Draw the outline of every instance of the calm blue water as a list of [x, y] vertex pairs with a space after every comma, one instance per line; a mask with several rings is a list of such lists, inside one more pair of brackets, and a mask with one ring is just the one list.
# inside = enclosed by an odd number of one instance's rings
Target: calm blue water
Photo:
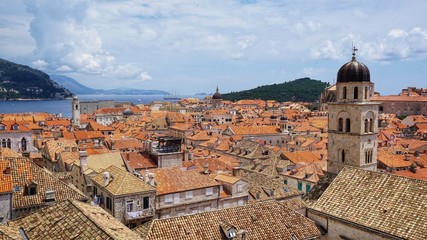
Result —
[[[71, 117], [71, 99], [67, 99], [65, 100], [30, 100], [8, 101], [0, 101], [0, 113], [19, 113], [42, 112], [46, 112], [56, 114], [61, 114], [65, 117]], [[80, 101], [99, 100], [113, 100], [117, 102], [131, 102], [136, 104], [141, 103], [150, 103], [153, 101], [165, 101], [163, 99], [164, 95], [78, 95]], [[191, 97], [196, 98], [199, 96], [181, 96], [185, 98]]]

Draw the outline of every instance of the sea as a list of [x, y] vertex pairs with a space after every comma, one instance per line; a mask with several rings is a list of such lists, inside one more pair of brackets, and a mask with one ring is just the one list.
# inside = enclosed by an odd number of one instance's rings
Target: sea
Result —
[[[64, 117], [71, 117], [71, 99], [67, 99], [63, 100], [22, 100], [0, 101], [0, 113], [30, 113], [45, 112], [60, 115]], [[163, 100], [164, 95], [77, 95], [80, 101], [113, 100], [117, 102], [131, 102], [135, 104], [146, 104], [150, 103], [154, 101], [166, 101], [173, 102], [177, 100]], [[189, 96], [179, 96], [182, 98], [203, 98], [204, 96], [187, 95]]]

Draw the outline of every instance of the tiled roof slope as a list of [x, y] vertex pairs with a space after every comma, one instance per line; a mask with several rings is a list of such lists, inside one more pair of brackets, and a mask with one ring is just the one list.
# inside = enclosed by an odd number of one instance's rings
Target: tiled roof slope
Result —
[[220, 184], [206, 175], [199, 174], [196, 170], [182, 170], [177, 167], [171, 168], [153, 169], [149, 171], [155, 173], [155, 179], [156, 185], [157, 195], [169, 194], [170, 193], [180, 192], [197, 189], [219, 186]]
[[140, 237], [100, 207], [87, 204], [73, 200], [66, 200], [46, 208], [41, 209], [32, 214], [9, 223], [10, 226], [18, 227], [22, 227], [29, 239], [118, 239], [141, 239]]
[[[236, 233], [241, 230], [247, 230], [247, 239], [311, 239], [316, 237], [320, 237], [320, 233], [314, 223], [309, 219], [274, 201], [266, 201], [258, 203], [244, 206], [213, 211], [190, 215], [166, 219], [156, 220], [149, 222], [151, 226], [147, 233], [138, 229], [134, 230], [142, 234], [145, 240], [158, 239], [225, 239], [221, 229], [224, 222], [230, 227], [234, 227]], [[141, 226], [141, 230], [147, 230], [147, 229]]]
[[9, 193], [13, 192], [12, 191], [12, 178], [10, 173], [8, 173], [8, 171], [10, 168], [9, 162], [6, 160], [0, 159], [0, 194]]
[[[87, 200], [87, 197], [76, 189], [69, 186], [51, 175], [51, 174], [27, 159], [23, 158], [8, 158], [11, 168], [12, 182], [13, 187], [20, 187], [19, 191], [14, 191], [13, 196], [13, 209], [44, 205], [45, 203], [45, 192], [49, 190], [55, 191], [55, 200], [58, 202], [67, 199], [74, 199], [83, 201]], [[35, 195], [27, 195], [25, 192], [25, 186], [30, 183], [35, 183], [37, 186]]]
[[23, 239], [19, 233], [19, 230], [16, 228], [1, 224], [0, 225], [0, 239], [5, 240], [21, 240]]
[[379, 172], [368, 171], [350, 167], [345, 167], [338, 175], [318, 200], [310, 208], [317, 211], [360, 225], [404, 239], [426, 239], [427, 235], [427, 212], [423, 210], [427, 209], [427, 182], [393, 175]]
[[150, 191], [155, 191], [155, 188], [147, 184], [141, 179], [133, 175], [122, 169], [113, 165], [104, 170], [104, 172], [110, 172], [110, 178], [108, 186], [104, 186], [105, 180], [102, 172], [98, 174], [92, 178], [92, 181], [100, 185], [105, 187], [105, 189], [111, 193], [116, 196], [136, 193]]

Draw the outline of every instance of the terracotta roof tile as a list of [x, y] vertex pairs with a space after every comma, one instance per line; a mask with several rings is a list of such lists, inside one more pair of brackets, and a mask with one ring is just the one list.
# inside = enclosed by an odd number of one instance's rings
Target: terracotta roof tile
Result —
[[118, 220], [98, 206], [91, 205], [72, 200], [66, 200], [54, 205], [41, 209], [34, 213], [9, 223], [11, 227], [22, 228], [30, 239], [119, 239], [141, 239], [138, 235], [129, 229]]
[[[155, 188], [147, 184], [143, 180], [124, 170], [113, 165], [105, 169], [103, 172], [102, 172], [93, 177], [92, 180], [99, 185], [104, 187], [107, 191], [116, 196], [139, 193], [144, 192], [154, 192]], [[110, 174], [109, 181], [108, 185], [105, 186], [104, 172], [108, 172]]]
[[224, 239], [224, 234], [221, 229], [229, 229], [233, 226], [236, 233], [241, 230], [246, 230], [248, 239], [308, 239], [317, 238], [322, 235], [315, 225], [313, 221], [274, 201], [266, 201], [245, 206], [230, 208], [219, 210], [166, 219], [154, 220], [149, 223], [150, 227], [145, 227], [137, 228], [136, 231], [143, 234], [144, 239], [148, 240], [155, 239]]
[[182, 170], [179, 168], [164, 168], [160, 169], [153, 169], [149, 171], [155, 174], [156, 190], [157, 190], [156, 194], [161, 195], [178, 192], [181, 192], [190, 190], [210, 187], [219, 186], [220, 184], [206, 175], [200, 175], [197, 171], [191, 170]]
[[414, 239], [424, 240], [426, 236], [427, 220], [427, 213], [420, 210], [427, 206], [427, 182], [393, 175], [385, 173], [363, 170], [351, 167], [345, 167], [341, 171], [318, 200], [309, 208], [319, 212], [372, 229], [389, 234], [398, 238], [407, 239]]

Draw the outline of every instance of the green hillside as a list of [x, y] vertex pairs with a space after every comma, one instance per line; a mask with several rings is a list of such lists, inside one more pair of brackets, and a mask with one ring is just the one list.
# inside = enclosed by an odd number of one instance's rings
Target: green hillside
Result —
[[41, 71], [22, 65], [1, 59], [0, 60], [0, 100], [17, 99], [63, 99], [67, 97], [71, 97], [71, 93], [69, 91], [50, 79], [49, 75]]
[[275, 100], [279, 102], [289, 101], [293, 101], [314, 102], [318, 100], [321, 93], [329, 84], [318, 80], [314, 80], [309, 78], [302, 78], [287, 82], [276, 84], [260, 86], [256, 88], [237, 92], [233, 92], [225, 94], [222, 94], [223, 99], [233, 101], [244, 99], [254, 99], [271, 100]]

